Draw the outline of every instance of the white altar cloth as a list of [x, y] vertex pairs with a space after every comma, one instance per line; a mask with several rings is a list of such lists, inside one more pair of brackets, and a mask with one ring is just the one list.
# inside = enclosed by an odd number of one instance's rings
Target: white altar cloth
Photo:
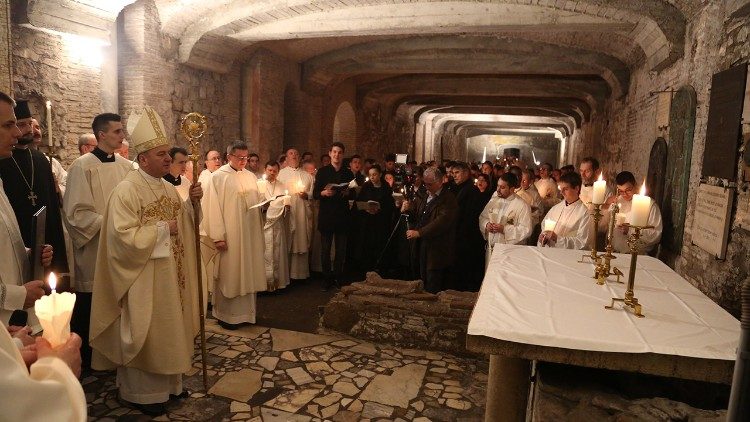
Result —
[[[479, 296], [468, 326], [468, 334], [533, 345], [604, 352], [650, 353], [735, 361], [740, 331], [740, 322], [658, 259], [642, 255], [638, 257], [634, 293], [643, 307], [644, 318], [638, 318], [617, 303], [614, 310], [605, 310], [603, 305], [609, 305], [612, 297], [623, 297], [627, 285], [614, 282], [613, 275], [605, 285], [597, 285], [593, 277], [593, 263], [577, 263], [585, 251], [496, 244]], [[631, 255], [617, 254], [612, 263], [623, 271], [622, 281], [627, 282]]]

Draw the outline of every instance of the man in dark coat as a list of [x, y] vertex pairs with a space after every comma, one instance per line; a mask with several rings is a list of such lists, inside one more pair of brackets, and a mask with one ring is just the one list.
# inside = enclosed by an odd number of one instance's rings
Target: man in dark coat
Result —
[[478, 221], [485, 204], [480, 191], [474, 184], [468, 164], [461, 162], [456, 162], [451, 169], [454, 182], [450, 187], [451, 192], [455, 194], [458, 207], [458, 214], [456, 224], [456, 244], [461, 246], [456, 250], [456, 260], [451, 272], [449, 284], [452, 289], [463, 291], [475, 291], [480, 286], [484, 273], [485, 242], [479, 229]]
[[5, 190], [16, 216], [24, 243], [28, 247], [32, 247], [36, 235], [32, 231], [32, 217], [42, 206], [46, 206], [45, 242], [53, 247], [54, 253], [50, 269], [58, 274], [68, 272], [68, 265], [61, 216], [60, 201], [50, 163], [44, 154], [30, 147], [33, 141], [32, 122], [32, 117], [27, 100], [18, 100], [14, 109], [17, 119], [17, 125], [21, 132], [11, 158], [0, 161], [0, 177], [3, 181]]
[[[344, 144], [334, 141], [329, 152], [330, 164], [323, 166], [317, 173], [312, 196], [319, 201], [319, 208], [318, 229], [321, 234], [321, 248], [322, 268], [325, 279], [324, 291], [336, 285], [343, 272], [347, 248], [347, 236], [350, 230], [351, 216], [348, 199], [354, 199], [353, 194], [348, 187], [332, 186], [351, 182], [354, 178], [353, 173], [343, 165]], [[330, 257], [332, 245], [335, 241], [335, 257], [332, 270]]]
[[402, 207], [403, 212], [409, 211], [411, 215], [410, 221], [414, 224], [406, 233], [406, 238], [412, 240], [413, 249], [412, 258], [418, 261], [419, 274], [424, 283], [425, 290], [432, 293], [437, 293], [445, 288], [447, 273], [454, 261], [455, 235], [455, 227], [458, 208], [455, 197], [452, 193], [443, 187], [443, 181], [444, 175], [439, 169], [430, 167], [424, 171], [423, 182], [429, 194], [425, 199], [418, 197], [412, 201], [405, 201]]

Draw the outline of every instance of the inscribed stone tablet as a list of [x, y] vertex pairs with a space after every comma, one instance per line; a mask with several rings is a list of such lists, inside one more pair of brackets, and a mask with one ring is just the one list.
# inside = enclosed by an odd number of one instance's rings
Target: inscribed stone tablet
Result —
[[692, 232], [692, 243], [721, 259], [725, 257], [730, 220], [731, 205], [733, 200], [734, 190], [705, 184], [701, 184], [697, 195], [694, 216]]

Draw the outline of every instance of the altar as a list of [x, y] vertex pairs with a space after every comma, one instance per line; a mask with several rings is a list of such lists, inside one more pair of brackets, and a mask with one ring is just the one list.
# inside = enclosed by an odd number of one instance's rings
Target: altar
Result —
[[[659, 260], [648, 256], [639, 256], [636, 268], [635, 293], [643, 307], [644, 318], [639, 318], [618, 304], [611, 310], [605, 309], [613, 297], [623, 297], [626, 287], [611, 275], [605, 285], [598, 285], [592, 277], [594, 264], [579, 261], [585, 251], [496, 244], [468, 327], [467, 349], [490, 354], [490, 371], [488, 383], [486, 420], [523, 420], [526, 409], [531, 360], [551, 362], [729, 384], [731, 380], [740, 332], [740, 322]], [[612, 263], [624, 272], [622, 282], [628, 279], [630, 255], [617, 254]]]

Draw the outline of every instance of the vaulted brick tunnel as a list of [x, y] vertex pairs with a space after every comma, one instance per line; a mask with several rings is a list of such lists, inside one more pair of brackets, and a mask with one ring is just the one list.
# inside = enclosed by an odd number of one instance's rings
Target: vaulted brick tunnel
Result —
[[[145, 102], [157, 108], [174, 135], [181, 115], [197, 110], [210, 118], [209, 142], [219, 147], [236, 138], [246, 139], [265, 161], [291, 145], [320, 155], [333, 140], [344, 140], [349, 152], [379, 159], [387, 152], [405, 152], [417, 160], [480, 159], [486, 150], [496, 157], [506, 148], [520, 148], [524, 162], [549, 161], [556, 165], [574, 164], [585, 155], [599, 157], [609, 178], [624, 168], [645, 176], [652, 144], [660, 136], [669, 142], [669, 126], [656, 122], [659, 92], [689, 89], [696, 93], [694, 127], [687, 173], [677, 182], [689, 185], [682, 198], [684, 240], [675, 245], [670, 263], [679, 269], [701, 261], [710, 271], [685, 275], [728, 308], [737, 310], [740, 282], [749, 273], [746, 262], [737, 273], [724, 263], [713, 261], [690, 243], [691, 215], [705, 143], [707, 105], [712, 74], [748, 59], [748, 2], [743, 0], [710, 1], [692, 0], [490, 0], [486, 1], [318, 0], [314, 1], [184, 0], [56, 0], [47, 2], [20, 0], [1, 8], [12, 23], [0, 37], [3, 41], [1, 83], [19, 96], [52, 100], [55, 105], [54, 139], [66, 148], [61, 153], [64, 163], [75, 158], [74, 140], [86, 130], [91, 114], [113, 110], [125, 115]], [[730, 240], [730, 252], [739, 257], [747, 252], [747, 233], [740, 230]], [[747, 207], [740, 207], [735, 221], [744, 221]]]

